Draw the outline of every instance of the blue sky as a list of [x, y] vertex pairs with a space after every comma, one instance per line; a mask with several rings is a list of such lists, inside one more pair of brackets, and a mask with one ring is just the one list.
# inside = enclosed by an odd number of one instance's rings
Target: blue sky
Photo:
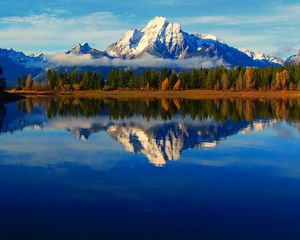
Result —
[[87, 41], [94, 47], [103, 50], [110, 44], [118, 40], [127, 29], [142, 27], [155, 16], [166, 16], [170, 22], [178, 22], [182, 27], [184, 31], [191, 32], [208, 33], [216, 35], [229, 44], [239, 48], [247, 48], [251, 50], [260, 51], [284, 57], [295, 54], [300, 46], [300, 33], [299, 29], [300, 17], [300, 1], [292, 0], [283, 1], [277, 0], [270, 1], [260, 0], [250, 0], [246, 1], [232, 0], [225, 1], [221, 0], [200, 1], [196, 0], [185, 1], [181, 0], [145, 0], [141, 1], [131, 0], [124, 1], [104, 0], [22, 0], [0, 0], [0, 48], [11, 48], [27, 52], [42, 52], [49, 53], [65, 51], [77, 43]]

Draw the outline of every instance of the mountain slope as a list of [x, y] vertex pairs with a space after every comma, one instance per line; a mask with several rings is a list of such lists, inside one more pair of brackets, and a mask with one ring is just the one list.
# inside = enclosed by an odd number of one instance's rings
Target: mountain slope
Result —
[[42, 71], [48, 66], [48, 62], [44, 54], [36, 54], [26, 55], [22, 52], [18, 52], [11, 49], [10, 50], [4, 49], [0, 49], [0, 66], [2, 66], [4, 70], [4, 76], [6, 79], [8, 87], [15, 85], [18, 76], [25, 74], [26, 75], [31, 74], [34, 76]]
[[260, 61], [263, 63], [270, 64], [270, 63], [276, 65], [284, 65], [285, 61], [282, 59], [281, 58], [269, 55], [266, 54], [262, 52], [255, 52], [245, 49], [240, 49], [241, 51], [250, 57], [255, 60]]
[[108, 56], [105, 52], [97, 50], [98, 49], [91, 48], [87, 42], [82, 43], [84, 44], [78, 44], [71, 49], [66, 52], [67, 55], [84, 55], [88, 54], [92, 56], [93, 58], [97, 58], [105, 56]]
[[224, 63], [235, 66], [257, 66], [280, 65], [284, 62], [278, 58], [268, 56], [262, 53], [258, 59], [257, 55], [248, 54], [230, 46], [214, 35], [202, 34], [191, 34], [184, 32], [178, 23], [169, 23], [165, 17], [155, 17], [142, 29], [131, 29], [117, 42], [109, 46], [106, 50], [107, 54], [113, 57], [127, 59], [141, 58], [147, 54], [149, 54], [156, 57], [168, 59], [177, 59], [179, 60], [198, 57], [201, 61], [202, 58], [217, 58], [223, 60]]

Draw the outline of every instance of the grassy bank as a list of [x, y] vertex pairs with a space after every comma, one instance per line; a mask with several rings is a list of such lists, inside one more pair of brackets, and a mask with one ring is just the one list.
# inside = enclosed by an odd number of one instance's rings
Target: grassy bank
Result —
[[118, 90], [110, 91], [96, 90], [74, 91], [59, 92], [49, 91], [31, 91], [27, 90], [17, 91], [11, 90], [10, 93], [19, 94], [25, 96], [72, 96], [82, 98], [175, 98], [198, 99], [203, 99], [226, 98], [271, 98], [300, 98], [300, 91], [227, 91], [205, 90], [196, 90], [174, 91], [167, 91], [135, 90]]

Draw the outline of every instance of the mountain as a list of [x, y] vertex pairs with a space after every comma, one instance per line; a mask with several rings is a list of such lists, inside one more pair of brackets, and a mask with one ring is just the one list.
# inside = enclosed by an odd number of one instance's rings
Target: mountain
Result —
[[208, 59], [218, 59], [222, 60], [224, 64], [235, 66], [256, 66], [281, 65], [283, 61], [277, 58], [272, 57], [262, 54], [258, 59], [256, 55], [246, 54], [246, 53], [228, 45], [219, 38], [213, 35], [203, 34], [191, 34], [184, 32], [178, 23], [170, 24], [165, 17], [154, 17], [143, 29], [131, 29], [117, 42], [113, 44], [106, 49], [107, 54], [115, 58], [130, 59], [140, 58], [149, 55], [166, 59], [177, 59], [179, 60], [191, 58]]
[[45, 69], [49, 65], [45, 55], [39, 53], [27, 55], [22, 52], [18, 52], [12, 49], [7, 50], [7, 49], [0, 49], [0, 66], [2, 66], [4, 70], [4, 76], [7, 81], [7, 85], [10, 86], [15, 85], [18, 76], [25, 74], [26, 75], [31, 74], [35, 76]]
[[78, 44], [75, 46], [70, 50], [65, 53], [68, 55], [84, 55], [88, 54], [92, 56], [93, 58], [97, 58], [105, 56], [108, 57], [108, 56], [105, 52], [97, 50], [98, 49], [91, 48], [87, 42], [82, 43], [84, 44]]
[[245, 49], [240, 49], [240, 50], [253, 59], [257, 61], [261, 61], [263, 65], [265, 63], [266, 65], [270, 64], [279, 65], [284, 65], [285, 61], [281, 58], [265, 54], [266, 53], [260, 52], [255, 52]]
[[[18, 76], [31, 73], [37, 79], [43, 80], [45, 77], [45, 71], [48, 66], [59, 71], [70, 71], [77, 69], [82, 71], [87, 70], [101, 70], [106, 74], [112, 67], [116, 66], [125, 68], [129, 66], [132, 67], [136, 66], [139, 70], [148, 66], [149, 62], [147, 57], [151, 56], [157, 64], [157, 67], [163, 67], [166, 63], [169, 67], [180, 68], [175, 64], [180, 64], [189, 59], [191, 60], [185, 66], [189, 67], [201, 66], [206, 62], [210, 62], [207, 66], [212, 67], [216, 65], [252, 67], [279, 66], [285, 64], [281, 58], [271, 56], [261, 52], [254, 52], [244, 49], [240, 50], [229, 45], [216, 36], [208, 34], [203, 34], [199, 33], [191, 34], [183, 31], [181, 26], [177, 23], [171, 23], [164, 17], [154, 17], [143, 29], [132, 29], [126, 32], [124, 36], [118, 41], [109, 46], [104, 52], [93, 48], [88, 43], [78, 44], [71, 49], [62, 54], [45, 55], [40, 53], [28, 55], [12, 50], [0, 49], [0, 66], [3, 67], [8, 86], [14, 85]], [[286, 63], [292, 63], [298, 61], [300, 54], [289, 58]], [[88, 59], [80, 59], [81, 56], [88, 56]], [[158, 60], [167, 60], [173, 61], [164, 62]], [[135, 59], [135, 61], [122, 61]], [[78, 57], [73, 60], [73, 56]]]
[[160, 124], [156, 124], [152, 126], [143, 126], [140, 124], [117, 124], [109, 126], [107, 130], [107, 134], [122, 144], [127, 152], [137, 153], [145, 155], [151, 163], [158, 167], [163, 166], [169, 161], [175, 160], [179, 160], [183, 150], [204, 148], [205, 149], [216, 147], [218, 143], [225, 140], [227, 137], [238, 134], [246, 134], [252, 131], [262, 131], [266, 127], [278, 124], [277, 120], [258, 120], [254, 122], [242, 121], [238, 123], [228, 120], [222, 123], [208, 120], [207, 121], [195, 122], [183, 121], [171, 122]]
[[294, 55], [288, 58], [287, 59], [285, 62], [287, 64], [299, 64], [300, 62], [300, 50], [299, 48], [298, 53], [297, 55]]

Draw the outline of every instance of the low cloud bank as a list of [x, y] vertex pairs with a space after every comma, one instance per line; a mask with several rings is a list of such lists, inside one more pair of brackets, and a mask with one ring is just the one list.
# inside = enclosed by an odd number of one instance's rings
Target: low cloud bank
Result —
[[86, 66], [99, 67], [103, 66], [110, 67], [129, 67], [133, 68], [146, 67], [159, 67], [182, 68], [201, 68], [199, 67], [207, 68], [211, 68], [222, 65], [227, 65], [223, 60], [219, 58], [197, 57], [181, 60], [175, 60], [158, 58], [150, 55], [145, 55], [138, 59], [132, 59], [128, 60], [120, 59], [111, 59], [107, 57], [94, 58], [90, 55], [76, 55], [61, 53], [57, 54], [51, 55], [46, 56], [50, 63], [55, 65], [71, 67], [76, 66], [88, 67]]

